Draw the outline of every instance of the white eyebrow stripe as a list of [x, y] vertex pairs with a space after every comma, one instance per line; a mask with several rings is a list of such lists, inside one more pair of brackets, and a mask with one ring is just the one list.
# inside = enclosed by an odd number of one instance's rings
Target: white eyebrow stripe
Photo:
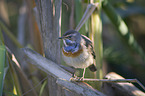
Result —
[[70, 35], [66, 35], [65, 37], [71, 36], [73, 34], [68, 34]]

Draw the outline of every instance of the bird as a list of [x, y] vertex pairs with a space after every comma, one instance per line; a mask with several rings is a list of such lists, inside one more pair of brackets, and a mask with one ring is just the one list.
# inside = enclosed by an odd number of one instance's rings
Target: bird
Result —
[[[83, 77], [82, 75], [81, 79], [84, 79], [85, 73], [85, 69], [88, 68], [93, 72], [97, 71], [97, 69], [95, 65], [95, 59], [96, 57], [92, 43], [90, 39], [84, 35], [81, 34], [77, 31], [73, 30], [69, 30], [67, 31], [60, 37], [58, 38], [63, 40], [62, 55], [63, 59], [67, 65], [71, 66], [72, 67], [77, 68], [84, 69], [83, 72]], [[72, 77], [76, 76], [73, 73]]]

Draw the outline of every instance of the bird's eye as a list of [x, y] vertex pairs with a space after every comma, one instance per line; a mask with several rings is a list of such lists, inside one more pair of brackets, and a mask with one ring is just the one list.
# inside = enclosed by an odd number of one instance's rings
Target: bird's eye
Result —
[[68, 38], [71, 38], [73, 36], [68, 36]]
[[71, 39], [72, 36], [71, 35], [66, 37], [69, 39]]

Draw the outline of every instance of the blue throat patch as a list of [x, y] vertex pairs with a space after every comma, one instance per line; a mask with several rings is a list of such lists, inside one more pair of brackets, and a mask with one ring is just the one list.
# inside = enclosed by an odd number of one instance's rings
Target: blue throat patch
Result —
[[64, 50], [68, 52], [72, 52], [75, 48], [75, 46], [68, 46], [66, 47], [65, 45]]
[[80, 45], [75, 42], [72, 43], [72, 41], [68, 39], [65, 40], [65, 41], [68, 46], [64, 46], [64, 50], [67, 52], [74, 52], [77, 47], [80, 47], [77, 45]]

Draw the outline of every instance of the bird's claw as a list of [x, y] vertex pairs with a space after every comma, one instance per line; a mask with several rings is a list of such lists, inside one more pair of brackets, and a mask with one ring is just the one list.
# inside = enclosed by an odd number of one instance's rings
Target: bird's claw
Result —
[[83, 81], [85, 79], [83, 77], [79, 77], [75, 76], [76, 77], [72, 77], [71, 80], [72, 81]]
[[84, 77], [78, 77], [78, 81], [83, 81], [84, 79]]

